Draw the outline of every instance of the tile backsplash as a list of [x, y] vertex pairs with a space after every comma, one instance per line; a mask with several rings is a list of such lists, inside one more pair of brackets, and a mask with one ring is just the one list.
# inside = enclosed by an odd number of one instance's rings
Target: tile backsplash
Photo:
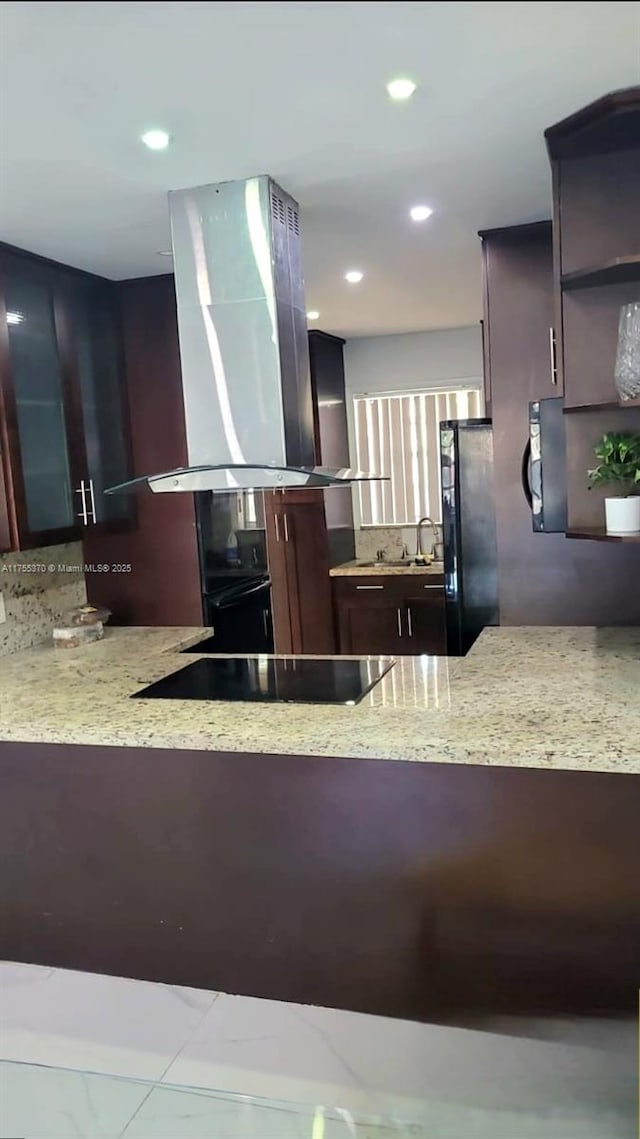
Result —
[[[387, 559], [399, 559], [403, 553], [403, 545], [407, 547], [410, 557], [415, 556], [417, 537], [415, 525], [414, 527], [371, 527], [356, 529], [355, 533], [356, 551], [357, 560], [375, 560], [378, 550], [384, 550]], [[423, 530], [423, 546], [424, 552], [430, 553], [434, 541], [432, 529], [425, 526]], [[436, 526], [437, 535], [440, 542], [442, 535], [442, 526]]]
[[60, 621], [66, 611], [75, 606], [86, 602], [86, 589], [83, 568], [84, 559], [82, 543], [78, 542], [15, 553], [0, 555], [0, 592], [3, 598], [6, 620], [0, 626], [0, 656], [50, 640], [53, 626]]

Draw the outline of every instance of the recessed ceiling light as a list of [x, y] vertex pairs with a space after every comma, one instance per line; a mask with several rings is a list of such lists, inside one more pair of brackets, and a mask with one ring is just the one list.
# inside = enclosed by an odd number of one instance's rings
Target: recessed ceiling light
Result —
[[23, 314], [19, 312], [13, 311], [7, 311], [6, 318], [7, 324], [12, 325], [17, 325], [23, 322], [25, 318]]
[[358, 283], [362, 280], [364, 275], [362, 271], [356, 270], [350, 270], [345, 273], [345, 280], [348, 282], [353, 284]]
[[411, 97], [417, 89], [417, 85], [409, 78], [396, 78], [387, 84], [387, 91], [391, 99], [399, 101], [405, 100]]
[[170, 250], [165, 250], [157, 251], [157, 255], [165, 257], [171, 257], [173, 256], [173, 252], [170, 248]]
[[162, 150], [167, 148], [170, 141], [170, 137], [169, 133], [162, 129], [155, 128], [147, 131], [141, 136], [141, 140], [150, 150]]
[[420, 222], [426, 220], [432, 215], [433, 211], [431, 208], [425, 205], [416, 205], [410, 209], [410, 216], [413, 221]]
[[314, 321], [318, 319], [320, 315], [319, 311], [315, 310], [308, 310], [306, 315], [308, 320]]

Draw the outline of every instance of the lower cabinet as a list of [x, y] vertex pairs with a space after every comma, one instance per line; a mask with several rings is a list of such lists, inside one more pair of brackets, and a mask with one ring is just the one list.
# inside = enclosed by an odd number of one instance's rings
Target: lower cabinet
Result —
[[347, 654], [386, 654], [409, 655], [431, 654], [442, 655], [446, 654], [446, 634], [443, 577], [432, 574], [378, 574], [369, 576], [339, 576], [332, 579], [340, 652]]
[[275, 651], [281, 653], [330, 655], [336, 652], [329, 561], [328, 537], [322, 491], [265, 492], [264, 497], [268, 563], [271, 579], [272, 611]]

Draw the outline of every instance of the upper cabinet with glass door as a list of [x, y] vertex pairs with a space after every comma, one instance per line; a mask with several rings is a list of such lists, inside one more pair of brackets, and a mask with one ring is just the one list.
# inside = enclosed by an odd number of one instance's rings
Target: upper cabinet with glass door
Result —
[[59, 344], [60, 312], [56, 302], [55, 275], [49, 268], [4, 251], [0, 256], [2, 307], [0, 311], [0, 359], [2, 367], [4, 456], [13, 544], [17, 548], [49, 544], [75, 537], [77, 526], [72, 457], [69, 389]]
[[11, 548], [22, 549], [49, 545], [81, 537], [87, 526], [129, 526], [129, 503], [114, 496], [114, 507], [109, 509], [110, 499], [103, 494], [104, 487], [129, 476], [124, 407], [120, 387], [120, 346], [112, 284], [0, 247], [0, 426], [3, 443], [3, 469]]
[[88, 525], [106, 527], [111, 530], [127, 528], [133, 521], [134, 499], [129, 495], [105, 495], [105, 488], [126, 481], [132, 476], [122, 376], [123, 368], [115, 290], [108, 282], [78, 280], [69, 287], [66, 311], [69, 324], [72, 359], [72, 383], [81, 421], [83, 454], [83, 475], [79, 489], [82, 509], [86, 510]]

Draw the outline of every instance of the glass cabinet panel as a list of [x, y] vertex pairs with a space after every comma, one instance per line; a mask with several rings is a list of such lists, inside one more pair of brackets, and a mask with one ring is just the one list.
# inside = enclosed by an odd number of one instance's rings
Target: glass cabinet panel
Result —
[[120, 381], [121, 360], [119, 335], [112, 295], [108, 287], [84, 285], [73, 293], [70, 308], [72, 337], [78, 371], [88, 478], [91, 482], [87, 492], [87, 506], [91, 512], [95, 511], [95, 522], [120, 522], [132, 517], [133, 501], [130, 495], [104, 495], [105, 488], [127, 480], [131, 476], [125, 431], [125, 418]]
[[11, 273], [5, 287], [11, 373], [15, 395], [19, 440], [26, 501], [27, 527], [31, 533], [70, 527], [76, 523], [65, 420], [62, 376], [56, 334], [53, 290], [44, 279]]

